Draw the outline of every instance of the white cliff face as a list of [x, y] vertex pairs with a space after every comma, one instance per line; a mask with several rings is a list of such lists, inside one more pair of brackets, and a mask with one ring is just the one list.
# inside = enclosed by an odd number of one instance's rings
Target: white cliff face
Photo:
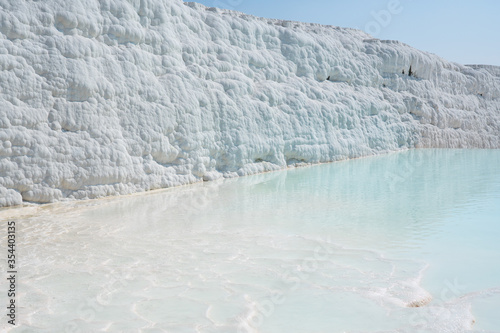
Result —
[[3, 0], [0, 8], [0, 206], [17, 205], [23, 201], [48, 202], [64, 199], [83, 199], [155, 189], [222, 177], [233, 177], [282, 168], [299, 163], [318, 163], [416, 147], [500, 148], [500, 69], [490, 66], [461, 66], [395, 41], [379, 41], [360, 31], [335, 27], [265, 19], [176, 0], [102, 0], [25, 2], [14, 0]]

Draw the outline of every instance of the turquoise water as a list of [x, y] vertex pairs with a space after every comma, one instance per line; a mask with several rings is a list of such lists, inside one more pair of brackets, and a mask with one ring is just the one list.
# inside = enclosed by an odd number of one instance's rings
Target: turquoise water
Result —
[[139, 195], [83, 202], [61, 203], [0, 211], [0, 218], [19, 220], [20, 286], [20, 325], [11, 332], [96, 332], [465, 332], [500, 332], [500, 191], [500, 150], [414, 150], [404, 152], [196, 185]]

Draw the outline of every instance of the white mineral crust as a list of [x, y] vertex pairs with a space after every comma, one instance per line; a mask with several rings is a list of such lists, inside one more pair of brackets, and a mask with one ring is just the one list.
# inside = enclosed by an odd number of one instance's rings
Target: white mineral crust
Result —
[[0, 206], [16, 205], [26, 201], [43, 203], [66, 199], [85, 199], [150, 190], [223, 177], [234, 177], [283, 168], [300, 163], [325, 162], [417, 147], [500, 148], [500, 68], [492, 66], [465, 66], [447, 61], [399, 42], [377, 40], [361, 31], [321, 25], [266, 19], [177, 0], [129, 0], [35, 1], [1, 0], [0, 6]]

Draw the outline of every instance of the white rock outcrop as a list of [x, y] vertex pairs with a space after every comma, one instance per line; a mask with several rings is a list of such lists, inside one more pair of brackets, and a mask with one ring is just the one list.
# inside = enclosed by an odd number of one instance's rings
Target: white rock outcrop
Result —
[[137, 192], [223, 177], [233, 177], [282, 168], [299, 163], [318, 163], [416, 147], [500, 148], [500, 69], [492, 66], [463, 66], [415, 49], [399, 42], [378, 40], [358, 30], [261, 18], [174, 0], [131, 0], [33, 1], [1, 0], [0, 6], [0, 206], [16, 205], [23, 201], [48, 202], [65, 199], [82, 199]]

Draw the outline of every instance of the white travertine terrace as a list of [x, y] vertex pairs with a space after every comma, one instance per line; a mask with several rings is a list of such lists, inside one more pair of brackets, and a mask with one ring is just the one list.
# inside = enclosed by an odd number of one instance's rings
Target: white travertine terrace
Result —
[[283, 168], [300, 163], [319, 163], [417, 147], [500, 148], [500, 68], [492, 66], [462, 66], [396, 41], [381, 41], [357, 30], [303, 23], [265, 19], [177, 0], [132, 0], [32, 1], [2, 0], [0, 7], [0, 207], [20, 204], [24, 201], [43, 203], [66, 199], [85, 199], [150, 190], [223, 177], [234, 177]]

